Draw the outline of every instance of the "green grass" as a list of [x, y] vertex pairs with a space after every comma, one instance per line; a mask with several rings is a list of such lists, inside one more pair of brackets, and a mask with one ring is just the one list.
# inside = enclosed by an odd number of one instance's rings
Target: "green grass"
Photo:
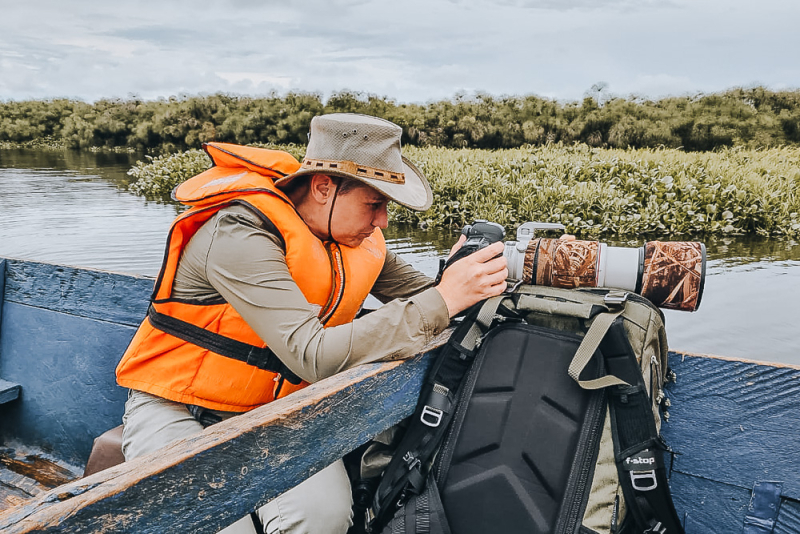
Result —
[[[511, 229], [528, 220], [562, 222], [569, 232], [582, 236], [680, 236], [738, 234], [800, 237], [800, 148], [775, 148], [759, 150], [725, 149], [713, 152], [689, 153], [672, 149], [625, 150], [592, 148], [581, 144], [570, 146], [557, 145], [498, 150], [404, 147], [404, 154], [419, 165], [430, 181], [434, 196], [433, 208], [420, 214], [393, 204], [390, 209], [391, 220], [431, 227], [456, 227], [484, 217]], [[151, 197], [163, 197], [177, 184], [211, 165], [203, 152], [192, 150], [179, 154], [154, 158], [141, 162], [129, 172], [137, 179], [130, 190]], [[301, 157], [305, 147], [297, 145], [272, 146]]]

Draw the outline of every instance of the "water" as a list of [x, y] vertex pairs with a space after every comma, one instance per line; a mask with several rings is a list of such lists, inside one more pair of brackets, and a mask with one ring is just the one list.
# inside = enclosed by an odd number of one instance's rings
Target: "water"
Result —
[[122, 189], [129, 181], [126, 172], [138, 160], [135, 155], [0, 150], [0, 256], [89, 267], [128, 273], [155, 275], [162, 259], [165, 231], [177, 213], [176, 206], [146, 201]]
[[[166, 230], [178, 211], [175, 205], [148, 201], [124, 190], [129, 181], [126, 171], [142, 156], [123, 154], [105, 154], [19, 150], [0, 150], [0, 257], [11, 257], [155, 276], [162, 260]], [[744, 238], [712, 238], [706, 241], [709, 261], [702, 305], [696, 313], [665, 311], [670, 347], [680, 350], [800, 365], [800, 243], [791, 240]], [[447, 252], [455, 239], [455, 232], [442, 230], [425, 231], [402, 227], [386, 231], [388, 245], [421, 271], [433, 276], [436, 272], [439, 257]], [[642, 241], [610, 242], [614, 246], [640, 246]]]

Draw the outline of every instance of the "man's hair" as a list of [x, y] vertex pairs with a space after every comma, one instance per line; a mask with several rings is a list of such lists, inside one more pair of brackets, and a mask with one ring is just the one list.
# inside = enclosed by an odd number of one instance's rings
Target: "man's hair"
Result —
[[345, 177], [341, 177], [338, 182], [339, 194], [345, 194], [356, 189], [360, 187], [364, 187], [372, 189], [370, 186], [359, 180]]

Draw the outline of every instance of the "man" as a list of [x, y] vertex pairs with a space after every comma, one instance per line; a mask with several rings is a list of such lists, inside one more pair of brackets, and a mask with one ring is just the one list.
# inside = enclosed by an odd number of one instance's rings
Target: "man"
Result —
[[[153, 451], [172, 441], [200, 432], [203, 427], [272, 401], [308, 384], [363, 363], [412, 356], [448, 325], [449, 318], [477, 302], [504, 291], [507, 272], [500, 242], [451, 265], [437, 285], [386, 249], [380, 229], [387, 228], [387, 205], [390, 200], [416, 210], [426, 210], [432, 203], [431, 189], [421, 171], [400, 155], [401, 128], [386, 120], [355, 114], [334, 114], [313, 118], [307, 152], [301, 166], [285, 153], [217, 143], [206, 146], [216, 166], [176, 187], [174, 197], [194, 206], [174, 222], [168, 239], [167, 254], [154, 290], [151, 309], [117, 368], [117, 383], [131, 390], [124, 417], [123, 450], [127, 460]], [[224, 530], [226, 534], [255, 532], [253, 521], [261, 522], [266, 533], [345, 533], [351, 523], [349, 480], [340, 460], [259, 509], [254, 518], [244, 518]], [[369, 292], [386, 304], [362, 318], [354, 318]]]

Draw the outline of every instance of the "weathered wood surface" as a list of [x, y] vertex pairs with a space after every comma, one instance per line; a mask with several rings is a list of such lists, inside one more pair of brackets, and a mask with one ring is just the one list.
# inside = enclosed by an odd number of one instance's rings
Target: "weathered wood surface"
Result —
[[319, 383], [281, 400], [211, 427], [196, 437], [178, 441], [160, 451], [47, 492], [0, 516], [0, 531], [9, 534], [33, 532], [71, 533], [129, 532], [153, 534], [177, 527], [184, 532], [215, 532], [298, 483], [412, 412], [429, 359], [423, 356], [403, 363], [395, 362], [362, 366]]
[[[2, 379], [2, 375], [0, 375], [0, 405], [9, 402], [18, 398], [20, 393], [20, 385]], [[0, 325], [2, 325], [2, 313], [4, 297], [6, 263], [6, 259], [0, 259]], [[0, 335], [3, 333], [0, 329]]]
[[[5, 276], [7, 260], [3, 258], [0, 258], [0, 324], [2, 324], [2, 313], [4, 301], [5, 285]], [[0, 335], [2, 335], [2, 330], [0, 330]]]
[[3, 404], [9, 402], [18, 398], [20, 393], [20, 385], [15, 383], [0, 379], [0, 404]]
[[31, 498], [43, 492], [81, 477], [81, 472], [65, 465], [61, 465], [40, 451], [27, 448], [16, 449], [3, 446], [0, 450], [0, 513], [19, 505]]
[[678, 512], [686, 517], [687, 532], [741, 532], [755, 482], [782, 481], [782, 496], [776, 531], [800, 532], [800, 385], [800, 368], [788, 365], [770, 364], [700, 355], [670, 353], [670, 365], [677, 374], [677, 382], [669, 385], [668, 392], [671, 402], [669, 422], [663, 425], [662, 431], [667, 442], [675, 451], [671, 482], [671, 487]]
[[77, 316], [137, 327], [145, 315], [154, 283], [151, 278], [30, 261], [6, 259], [5, 301], [41, 308]]
[[22, 385], [20, 399], [0, 406], [0, 433], [6, 440], [12, 439], [48, 450], [65, 461], [79, 465], [86, 462], [94, 438], [111, 428], [120, 424], [127, 392], [115, 383], [114, 368], [135, 331], [134, 327], [91, 319], [6, 301], [0, 340], [0, 373], [6, 379]]
[[3, 312], [0, 322], [0, 378], [21, 385], [20, 400], [0, 406], [0, 436], [49, 451], [62, 460], [79, 466], [85, 463], [95, 437], [120, 423], [127, 391], [116, 385], [113, 371], [121, 355], [146, 312], [153, 281], [145, 278], [71, 267], [9, 259], [4, 261], [6, 273]]
[[[194, 438], [177, 443], [159, 453], [47, 492], [0, 516], [0, 532], [161, 532], [178, 524], [185, 531], [212, 533], [308, 476], [412, 411], [428, 358], [423, 357], [407, 363], [363, 367], [314, 386], [291, 397], [219, 425]], [[63, 456], [84, 463], [93, 438], [119, 423], [125, 392], [114, 384], [113, 368], [145, 312], [153, 280], [16, 260], [0, 260], [6, 271], [3, 305], [0, 298], [0, 377], [23, 385], [19, 399], [0, 406], [0, 437], [46, 443]], [[704, 532], [740, 532], [755, 482], [781, 481], [783, 493], [775, 533], [800, 532], [800, 412], [800, 368], [671, 352], [670, 361], [679, 381], [669, 386], [671, 420], [662, 427], [666, 440], [676, 450], [671, 481], [676, 504], [689, 534]]]

